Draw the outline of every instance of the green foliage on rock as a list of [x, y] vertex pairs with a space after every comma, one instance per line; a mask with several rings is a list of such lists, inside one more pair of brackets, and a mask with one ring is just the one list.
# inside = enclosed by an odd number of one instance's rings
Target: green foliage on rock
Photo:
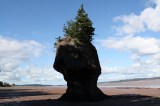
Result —
[[78, 41], [91, 42], [93, 39], [94, 32], [95, 28], [92, 27], [92, 23], [90, 19], [89, 20], [88, 15], [85, 11], [83, 7], [83, 6], [82, 4], [79, 10], [78, 9], [77, 16], [76, 15], [75, 20], [71, 20], [66, 23], [68, 24], [64, 26], [63, 30], [65, 34], [63, 35], [66, 37], [68, 36], [69, 37], [77, 39]]

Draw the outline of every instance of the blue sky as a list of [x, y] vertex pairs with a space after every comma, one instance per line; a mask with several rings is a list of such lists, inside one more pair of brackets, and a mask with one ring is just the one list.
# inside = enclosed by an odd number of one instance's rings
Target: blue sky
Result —
[[28, 84], [32, 83], [45, 84], [65, 84], [62, 75], [56, 72], [52, 67], [54, 60], [55, 54], [55, 50], [53, 46], [56, 37], [63, 36], [63, 27], [69, 19], [73, 19], [76, 15], [77, 11], [82, 3], [84, 4], [84, 7], [89, 16], [92, 21], [95, 28], [95, 34], [93, 43], [96, 47], [98, 52], [101, 65], [102, 69], [102, 74], [99, 79], [99, 82], [104, 81], [110, 81], [133, 78], [156, 77], [160, 77], [160, 39], [159, 35], [160, 29], [160, 0], [122, 0], [124, 1], [116, 0], [102, 0], [100, 1], [96, 0], [92, 1], [88, 0], [22, 0], [0, 0], [0, 62], [0, 80], [12, 83], [21, 84]]

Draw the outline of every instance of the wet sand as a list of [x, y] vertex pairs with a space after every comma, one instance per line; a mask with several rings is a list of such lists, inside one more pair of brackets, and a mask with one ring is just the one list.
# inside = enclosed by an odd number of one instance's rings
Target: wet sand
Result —
[[65, 102], [59, 101], [57, 100], [64, 92], [65, 94], [66, 86], [25, 86], [5, 87], [0, 87], [0, 106], [160, 106], [160, 88], [155, 88], [139, 87], [133, 86], [135, 87], [130, 87], [124, 86], [125, 84], [122, 86], [114, 86], [117, 84], [111, 85], [113, 86], [110, 85], [114, 83], [108, 84], [110, 83], [107, 83], [103, 84], [99, 84], [100, 88], [105, 94], [110, 96], [110, 97], [102, 101], [96, 102]]

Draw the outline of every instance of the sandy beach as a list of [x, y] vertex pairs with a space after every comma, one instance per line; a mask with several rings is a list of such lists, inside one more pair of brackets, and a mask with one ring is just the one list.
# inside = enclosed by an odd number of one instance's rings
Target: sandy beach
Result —
[[[152, 86], [157, 85], [158, 80], [150, 81], [145, 80], [145, 81], [135, 81], [124, 82], [108, 83], [102, 83], [98, 84], [99, 88], [107, 95], [110, 97], [102, 101], [96, 102], [69, 102], [65, 102], [59, 101], [57, 100], [64, 92], [65, 94], [66, 86], [25, 86], [5, 87], [0, 87], [0, 106], [160, 106], [160, 88], [156, 87], [150, 87], [149, 85], [151, 81]], [[143, 87], [141, 86], [146, 84], [149, 87], [145, 86]]]

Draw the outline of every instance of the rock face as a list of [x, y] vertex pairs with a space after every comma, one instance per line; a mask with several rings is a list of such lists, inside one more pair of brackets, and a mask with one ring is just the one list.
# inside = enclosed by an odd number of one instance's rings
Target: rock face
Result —
[[55, 61], [53, 67], [55, 68], [54, 69], [63, 74], [64, 78], [67, 83], [68, 88], [67, 88], [66, 92], [60, 99], [60, 100], [77, 101], [90, 101], [101, 100], [105, 98], [107, 96], [102, 93], [102, 92], [97, 86], [97, 82], [98, 78], [101, 73], [101, 69], [97, 53], [96, 49], [90, 42], [86, 43], [80, 43], [76, 42], [70, 38], [65, 38], [58, 41], [56, 48], [57, 48]]

